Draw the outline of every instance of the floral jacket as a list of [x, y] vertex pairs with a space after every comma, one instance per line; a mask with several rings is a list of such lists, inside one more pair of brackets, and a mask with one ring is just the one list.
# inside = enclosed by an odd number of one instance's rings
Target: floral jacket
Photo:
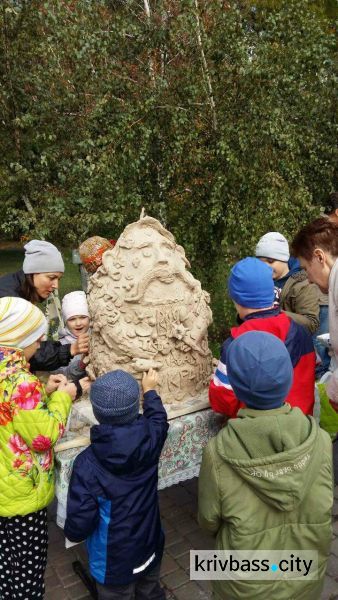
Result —
[[48, 398], [43, 384], [29, 370], [29, 366], [21, 349], [0, 347], [0, 516], [7, 517], [27, 514], [41, 509], [48, 505], [53, 498], [54, 492], [53, 457], [52, 447], [62, 435], [71, 406], [71, 398], [67, 393], [55, 391]]

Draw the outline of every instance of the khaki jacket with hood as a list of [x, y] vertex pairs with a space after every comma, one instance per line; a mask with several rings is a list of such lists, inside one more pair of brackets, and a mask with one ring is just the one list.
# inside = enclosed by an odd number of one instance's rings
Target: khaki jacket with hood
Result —
[[318, 428], [313, 418], [305, 415], [297, 408], [285, 404], [277, 409], [263, 411], [245, 408], [240, 410], [236, 419], [231, 419], [218, 435], [210, 441], [204, 451], [199, 481], [199, 522], [202, 527], [216, 534], [215, 548], [221, 550], [318, 550], [318, 580], [308, 580], [303, 576], [300, 581], [263, 581], [259, 580], [243, 581], [226, 580], [213, 582], [215, 598], [231, 600], [319, 600], [331, 542], [331, 512], [333, 500], [332, 465], [332, 444], [327, 433]]
[[295, 321], [306, 328], [311, 334], [315, 333], [319, 326], [319, 289], [315, 284], [309, 283], [306, 273], [302, 270], [291, 275], [287, 280], [280, 293], [280, 306], [283, 311]]

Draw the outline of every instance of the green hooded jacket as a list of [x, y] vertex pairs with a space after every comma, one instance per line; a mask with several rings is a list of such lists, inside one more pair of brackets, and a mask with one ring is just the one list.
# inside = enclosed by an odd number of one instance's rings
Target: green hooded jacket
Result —
[[30, 371], [22, 349], [0, 347], [0, 517], [12, 517], [18, 515], [25, 515], [42, 509], [52, 501], [54, 494], [54, 464], [53, 447], [62, 435], [72, 403], [68, 393], [55, 391], [48, 397], [44, 386]]
[[319, 600], [332, 537], [331, 524], [331, 514], [333, 498], [332, 463], [332, 443], [327, 433], [318, 428], [313, 417], [304, 415], [300, 410], [285, 404], [278, 409], [266, 410], [240, 409], [238, 418], [229, 420], [227, 426], [214, 438], [208, 444], [204, 451], [199, 480], [199, 522], [202, 527], [216, 534], [215, 550], [318, 550], [318, 579], [291, 581], [234, 580], [212, 581], [215, 598], [231, 600]]

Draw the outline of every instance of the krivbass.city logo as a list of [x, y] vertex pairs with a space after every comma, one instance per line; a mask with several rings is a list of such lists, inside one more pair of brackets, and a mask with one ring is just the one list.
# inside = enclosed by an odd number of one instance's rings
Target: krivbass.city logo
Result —
[[226, 551], [190, 550], [190, 579], [197, 580], [280, 580], [318, 579], [318, 552], [309, 550], [303, 551], [294, 550], [272, 551], [256, 551], [252, 550], [240, 551]]

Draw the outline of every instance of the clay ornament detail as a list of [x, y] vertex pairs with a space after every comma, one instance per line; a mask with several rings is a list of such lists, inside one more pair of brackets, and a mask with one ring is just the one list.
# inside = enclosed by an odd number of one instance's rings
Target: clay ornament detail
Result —
[[201, 289], [201, 285], [188, 270], [190, 266], [183, 248], [175, 243], [174, 237], [155, 218], [143, 217], [138, 221], [127, 226], [114, 247], [104, 253], [102, 265], [91, 278], [88, 289], [88, 301], [92, 323], [92, 332], [87, 370], [92, 379], [115, 368], [122, 368], [140, 379], [143, 372], [152, 367], [159, 370], [159, 391], [164, 402], [171, 403], [194, 397], [208, 387], [212, 368], [212, 355], [208, 346], [207, 329], [212, 320], [209, 294]]

